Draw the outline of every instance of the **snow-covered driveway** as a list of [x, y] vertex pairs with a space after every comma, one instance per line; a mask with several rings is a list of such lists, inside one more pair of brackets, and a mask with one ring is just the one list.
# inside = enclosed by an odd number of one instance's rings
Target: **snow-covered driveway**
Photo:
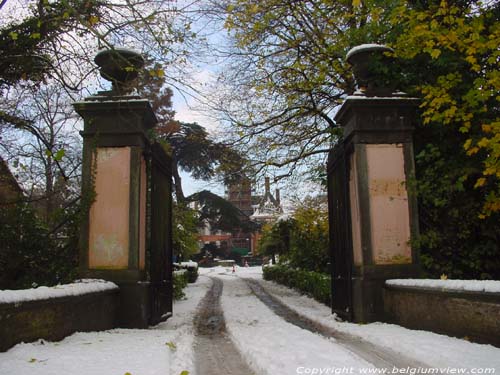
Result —
[[[500, 349], [489, 345], [482, 345], [455, 338], [423, 331], [410, 330], [396, 325], [377, 323], [362, 325], [335, 321], [328, 307], [285, 287], [262, 280], [261, 270], [257, 268], [238, 268], [234, 274], [230, 269], [219, 269], [203, 270], [207, 276], [218, 277], [224, 281], [224, 290], [222, 296], [222, 302], [227, 328], [232, 338], [251, 366], [260, 374], [318, 374], [385, 373], [414, 374], [420, 370], [400, 366], [407, 360], [422, 364], [421, 373], [459, 374], [464, 373], [493, 373], [500, 374]], [[328, 339], [288, 323], [274, 314], [271, 310], [255, 297], [245, 279], [254, 279], [272, 296], [291, 309], [315, 322], [336, 332], [360, 339], [365, 344], [371, 345], [384, 351], [395, 353], [394, 366], [388, 369], [374, 369], [373, 363], [369, 363], [343, 345], [342, 340]], [[360, 351], [364, 351], [367, 345], [360, 345]]]
[[[58, 343], [45, 343], [20, 344], [5, 353], [0, 353], [0, 375], [44, 375], [51, 374], [98, 375], [148, 375], [178, 375], [185, 370], [191, 375], [196, 374], [195, 353], [196, 331], [193, 321], [198, 312], [196, 308], [216, 279], [222, 281], [220, 304], [224, 315], [227, 334], [255, 374], [271, 375], [314, 374], [417, 374], [500, 374], [500, 349], [487, 345], [474, 344], [467, 341], [427, 332], [409, 330], [398, 326], [380, 323], [361, 325], [334, 321], [329, 308], [289, 289], [263, 280], [260, 267], [238, 268], [234, 274], [230, 268], [217, 267], [210, 269], [201, 269], [198, 281], [186, 288], [187, 300], [177, 302], [174, 306], [174, 317], [159, 325], [148, 330], [114, 330], [98, 333], [77, 333]], [[311, 332], [287, 321], [275, 313], [252, 292], [251, 286], [256, 283], [275, 300], [321, 326], [339, 334], [339, 340]], [[381, 368], [379, 362], [367, 360], [371, 355], [361, 355], [366, 348], [379, 348], [382, 353], [393, 353], [395, 368]], [[361, 349], [353, 350], [342, 339], [342, 335], [362, 340]], [[422, 364], [421, 369], [397, 367], [406, 361]], [[197, 375], [207, 375], [201, 364]], [[196, 351], [205, 350], [198, 345]]]

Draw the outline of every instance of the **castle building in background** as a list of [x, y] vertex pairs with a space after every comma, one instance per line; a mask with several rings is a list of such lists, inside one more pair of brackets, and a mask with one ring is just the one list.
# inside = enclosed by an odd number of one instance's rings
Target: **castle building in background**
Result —
[[249, 217], [253, 214], [253, 206], [255, 203], [255, 198], [252, 194], [252, 185], [250, 179], [244, 176], [239, 182], [229, 185], [227, 191], [227, 200], [240, 210], [244, 214]]
[[254, 212], [250, 216], [250, 220], [260, 224], [275, 221], [283, 212], [280, 200], [280, 190], [276, 189], [274, 197], [270, 191], [270, 181], [269, 177], [265, 177], [265, 190], [264, 195], [259, 199], [258, 203], [252, 206]]
[[[236, 183], [229, 185], [226, 191], [226, 199], [237, 208], [241, 211], [242, 221], [250, 221], [256, 223], [258, 227], [266, 223], [276, 220], [283, 212], [280, 200], [280, 192], [277, 188], [274, 197], [271, 193], [269, 176], [265, 178], [265, 189], [263, 195], [254, 195], [252, 192], [252, 181], [245, 177]], [[200, 247], [213, 242], [217, 246], [227, 248], [228, 254], [243, 256], [250, 255], [257, 256], [258, 243], [261, 237], [260, 230], [255, 230], [251, 232], [242, 229], [231, 233], [223, 233], [219, 231], [213, 231], [207, 226], [202, 229], [199, 237]]]

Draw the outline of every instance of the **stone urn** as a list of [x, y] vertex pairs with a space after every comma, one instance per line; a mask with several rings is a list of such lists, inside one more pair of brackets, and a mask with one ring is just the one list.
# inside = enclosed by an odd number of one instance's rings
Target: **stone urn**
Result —
[[144, 65], [144, 59], [140, 53], [129, 49], [121, 48], [116, 48], [112, 49], [107, 49], [99, 51], [93, 61], [99, 66], [101, 76], [105, 79], [112, 82], [111, 94], [126, 94], [131, 91], [131, 83], [137, 78], [139, 71]]
[[387, 52], [393, 52], [393, 49], [383, 45], [373, 44], [363, 44], [353, 48], [347, 53], [346, 60], [352, 66], [353, 72], [358, 88], [358, 93], [362, 95], [371, 96], [391, 96], [394, 92], [396, 88], [396, 81], [394, 78], [394, 72], [390, 71], [393, 64], [393, 59], [389, 56], [387, 56]]

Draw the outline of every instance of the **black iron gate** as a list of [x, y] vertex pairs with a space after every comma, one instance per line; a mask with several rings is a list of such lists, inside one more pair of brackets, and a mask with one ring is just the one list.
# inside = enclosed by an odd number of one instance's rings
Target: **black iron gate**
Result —
[[349, 194], [349, 164], [345, 147], [343, 142], [339, 142], [330, 153], [328, 164], [328, 190], [330, 241], [330, 246], [332, 285], [332, 311], [344, 319], [352, 320], [352, 243]]
[[155, 143], [151, 147], [150, 182], [150, 193], [149, 208], [150, 212], [149, 229], [149, 263], [151, 290], [151, 313], [150, 324], [154, 325], [166, 319], [172, 311], [173, 284], [172, 273], [172, 196], [171, 191], [172, 187], [171, 176], [171, 161], [160, 145]]

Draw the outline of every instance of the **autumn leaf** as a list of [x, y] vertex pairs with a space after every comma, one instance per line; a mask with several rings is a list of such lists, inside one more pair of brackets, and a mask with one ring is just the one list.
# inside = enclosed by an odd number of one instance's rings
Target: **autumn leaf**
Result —
[[91, 27], [92, 26], [93, 26], [99, 22], [99, 17], [92, 15], [94, 16], [89, 17], [88, 21]]
[[167, 342], [166, 344], [171, 350], [175, 351], [177, 348], [175, 344], [171, 341]]

